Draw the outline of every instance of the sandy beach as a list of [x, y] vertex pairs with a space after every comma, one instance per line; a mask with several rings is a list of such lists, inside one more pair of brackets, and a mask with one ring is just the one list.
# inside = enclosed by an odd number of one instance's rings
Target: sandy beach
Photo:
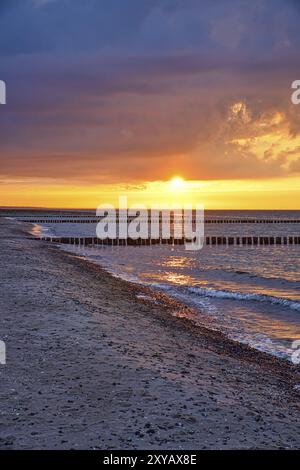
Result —
[[6, 219], [0, 219], [1, 282], [0, 286], [1, 336], [7, 347], [7, 365], [0, 365], [1, 383], [0, 397], [1, 411], [0, 449], [251, 449], [300, 448], [300, 426], [299, 393], [293, 388], [300, 380], [296, 366], [230, 341], [221, 334], [194, 326], [192, 322], [178, 317], [184, 306], [148, 290], [115, 278], [99, 267], [62, 251], [55, 246], [27, 238], [25, 226]]

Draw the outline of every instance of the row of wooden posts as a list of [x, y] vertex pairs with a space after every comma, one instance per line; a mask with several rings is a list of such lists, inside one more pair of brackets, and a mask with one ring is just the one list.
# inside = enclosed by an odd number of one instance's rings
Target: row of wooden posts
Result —
[[[204, 222], [206, 224], [300, 224], [300, 219], [205, 219]], [[58, 218], [28, 219], [19, 219], [24, 222], [31, 223], [47, 224], [54, 223], [72, 223], [81, 224], [92, 223], [96, 224], [102, 219], [98, 218], [85, 218], [81, 219], [73, 218], [64, 219]], [[171, 222], [175, 221], [172, 215], [170, 218]], [[192, 223], [196, 223], [196, 219], [192, 219]], [[181, 220], [176, 217], [176, 223]], [[160, 218], [160, 222], [163, 220]], [[168, 220], [167, 218], [164, 220]]]
[[[114, 239], [108, 238], [104, 239], [100, 239], [96, 237], [40, 237], [37, 239], [58, 244], [66, 244], [86, 246], [100, 246], [104, 245], [115, 246], [123, 246], [127, 245], [132, 246], [155, 245], [159, 244], [178, 245], [183, 245], [186, 243], [194, 241], [189, 238], [178, 238], [170, 237], [165, 239], [163, 238], [149, 238], [145, 239], [141, 238], [133, 239], [132, 238], [122, 239], [118, 238]], [[250, 245], [256, 246], [267, 245], [300, 245], [300, 236], [261, 236], [235, 237], [231, 236], [227, 237], [217, 236], [206, 236], [204, 239], [204, 244], [212, 246], [219, 245], [235, 245], [239, 246]]]

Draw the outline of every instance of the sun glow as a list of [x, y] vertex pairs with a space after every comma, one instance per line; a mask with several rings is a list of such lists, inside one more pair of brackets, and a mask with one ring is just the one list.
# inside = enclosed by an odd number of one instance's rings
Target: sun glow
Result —
[[183, 178], [179, 176], [176, 176], [172, 178], [169, 183], [171, 191], [179, 191], [184, 189], [185, 187], [185, 182]]

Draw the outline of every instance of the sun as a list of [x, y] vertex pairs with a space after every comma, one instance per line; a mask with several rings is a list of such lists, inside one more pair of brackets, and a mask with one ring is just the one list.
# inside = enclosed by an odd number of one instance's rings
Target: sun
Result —
[[176, 176], [172, 178], [169, 183], [170, 187], [170, 189], [174, 191], [178, 191], [184, 189], [185, 185], [185, 181], [182, 177], [178, 176]]

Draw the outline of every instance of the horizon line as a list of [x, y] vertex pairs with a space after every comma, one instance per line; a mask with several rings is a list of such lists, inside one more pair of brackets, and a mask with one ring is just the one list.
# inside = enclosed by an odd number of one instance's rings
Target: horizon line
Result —
[[[74, 211], [94, 211], [98, 208], [87, 208], [65, 207], [55, 207], [33, 206], [0, 206], [0, 211], [3, 210], [42, 210], [49, 211], [54, 210], [69, 211], [73, 210]], [[204, 211], [244, 211], [244, 212], [248, 211], [252, 211], [261, 212], [266, 211], [270, 212], [277, 211], [286, 212], [288, 211], [293, 212], [300, 211], [300, 207], [299, 209], [258, 209], [254, 208], [248, 209], [238, 209], [240, 208], [232, 209], [205, 209], [204, 207]], [[146, 209], [151, 211], [151, 207]], [[120, 209], [117, 206], [116, 209]], [[172, 207], [171, 210], [175, 210]]]

